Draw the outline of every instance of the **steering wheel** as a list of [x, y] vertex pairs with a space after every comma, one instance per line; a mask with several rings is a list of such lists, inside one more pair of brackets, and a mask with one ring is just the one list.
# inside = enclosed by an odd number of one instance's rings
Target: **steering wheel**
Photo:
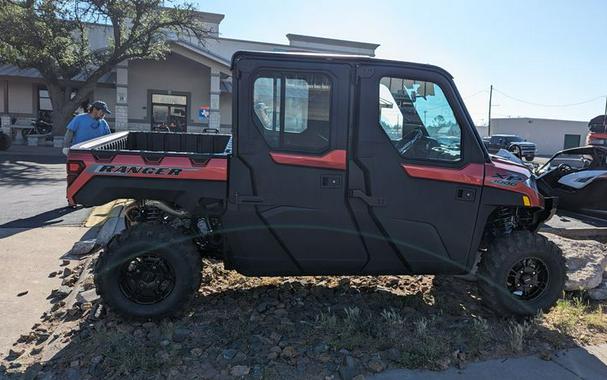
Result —
[[421, 129], [417, 128], [407, 133], [403, 138], [402, 138], [397, 147], [401, 155], [408, 151], [413, 145], [423, 137], [423, 133]]
[[562, 173], [568, 173], [572, 171], [573, 171], [573, 169], [570, 165], [565, 163], [560, 163], [557, 168]]

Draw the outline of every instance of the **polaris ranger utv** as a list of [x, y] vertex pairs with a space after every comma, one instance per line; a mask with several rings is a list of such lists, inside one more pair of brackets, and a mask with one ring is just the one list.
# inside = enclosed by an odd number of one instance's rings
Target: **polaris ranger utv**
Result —
[[96, 289], [111, 308], [124, 315], [139, 318], [162, 318], [182, 309], [196, 293], [201, 280], [201, 254], [218, 253], [227, 267], [249, 276], [307, 275], [466, 274], [480, 260], [478, 275], [482, 299], [499, 314], [526, 315], [550, 308], [561, 294], [565, 279], [564, 259], [558, 247], [536, 232], [539, 226], [554, 214], [555, 200], [539, 194], [533, 177], [526, 167], [489, 155], [448, 72], [435, 66], [356, 57], [277, 53], [239, 52], [233, 56], [233, 135], [184, 133], [120, 132], [74, 146], [68, 151], [68, 202], [93, 207], [121, 197], [135, 200], [125, 211], [127, 229], [110, 242], [96, 264]]

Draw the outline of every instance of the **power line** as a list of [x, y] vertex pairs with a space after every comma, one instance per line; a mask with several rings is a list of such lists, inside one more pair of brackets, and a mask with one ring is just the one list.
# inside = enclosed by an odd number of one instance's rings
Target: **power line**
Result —
[[519, 102], [541, 107], [567, 107], [580, 105], [590, 103], [595, 101], [606, 97], [605, 95], [599, 96], [583, 101], [575, 103], [563, 104], [545, 104], [532, 102], [528, 101], [515, 97], [509, 95], [499, 90], [494, 87], [493, 90], [508, 98]]

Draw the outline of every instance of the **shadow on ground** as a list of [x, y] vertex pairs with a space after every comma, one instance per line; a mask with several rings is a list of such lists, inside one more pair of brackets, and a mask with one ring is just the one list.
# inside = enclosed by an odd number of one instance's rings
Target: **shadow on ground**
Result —
[[94, 318], [95, 307], [80, 319], [68, 313], [60, 318], [64, 324], [73, 324], [66, 334], [54, 338], [65, 342], [48, 363], [31, 362], [29, 373], [54, 374], [58, 376], [125, 377], [141, 378], [197, 376], [201, 378], [215, 378], [245, 370], [250, 378], [324, 378], [328, 376], [351, 378], [358, 374], [370, 374], [390, 368], [427, 368], [439, 370], [454, 366], [464, 366], [471, 361], [535, 353], [549, 355], [554, 350], [578, 345], [579, 337], [574, 332], [556, 328], [539, 318], [515, 321], [497, 317], [481, 304], [475, 285], [455, 278], [423, 276], [258, 278], [248, 278], [223, 269], [218, 263], [209, 263], [205, 269], [200, 292], [184, 317], [155, 323], [127, 321], [111, 312]]

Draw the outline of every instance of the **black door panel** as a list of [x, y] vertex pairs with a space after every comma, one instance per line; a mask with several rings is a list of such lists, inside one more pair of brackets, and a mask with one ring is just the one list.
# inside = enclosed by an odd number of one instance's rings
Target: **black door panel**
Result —
[[[240, 270], [239, 263], [246, 263], [250, 274], [255, 262], [259, 262], [258, 274], [282, 274], [280, 270], [270, 272], [262, 268], [271, 258], [282, 257], [282, 262], [293, 262], [301, 274], [359, 273], [369, 259], [346, 199], [346, 157], [350, 93], [350, 66], [342, 64], [319, 64], [300, 62], [277, 62], [256, 60], [247, 65], [247, 70], [239, 71], [238, 90], [238, 124], [237, 145], [238, 159], [250, 174], [248, 183], [243, 183], [239, 170], [230, 170], [230, 197], [232, 201], [243, 195], [253, 202], [247, 204], [239, 203], [238, 209], [255, 210], [258, 219], [250, 218], [248, 228], [256, 231], [265, 238], [253, 240], [259, 245], [252, 247], [246, 245], [251, 233], [239, 232], [229, 235], [230, 253], [235, 267]], [[325, 132], [328, 124], [331, 132]]]
[[[357, 108], [359, 121], [354, 136], [354, 157], [365, 179], [351, 179], [348, 187], [359, 190], [362, 182], [367, 198], [383, 201], [379, 203], [366, 202], [370, 216], [376, 225], [367, 231], [361, 227], [362, 233], [381, 231], [389, 243], [393, 255], [399, 255], [402, 262], [414, 273], [460, 273], [464, 271], [472, 240], [480, 198], [480, 182], [470, 183], [468, 163], [483, 163], [483, 153], [470, 129], [469, 119], [460, 105], [451, 80], [440, 74], [425, 70], [380, 66], [366, 71], [367, 75], [360, 77], [360, 103]], [[380, 102], [380, 80], [387, 76], [399, 77], [407, 80], [432, 82], [439, 86], [450, 105], [461, 131], [459, 161], [449, 162], [440, 162], [441, 155], [430, 156], [426, 161], [415, 158], [403, 158], [380, 122], [380, 108], [394, 106], [384, 99]], [[425, 114], [410, 114], [416, 112], [410, 105], [406, 115], [398, 102], [398, 107], [403, 114], [402, 137], [411, 132], [404, 129], [425, 125]], [[417, 178], [407, 174], [402, 164], [415, 164], [417, 168], [435, 168], [429, 178]], [[471, 168], [480, 170], [476, 175], [482, 177], [482, 164]], [[379, 254], [377, 250], [369, 248], [370, 258]], [[462, 190], [466, 189], [466, 199], [457, 198]], [[429, 91], [422, 96], [434, 95]], [[401, 98], [406, 99], [409, 94], [403, 94]], [[373, 271], [382, 270], [374, 266]]]

